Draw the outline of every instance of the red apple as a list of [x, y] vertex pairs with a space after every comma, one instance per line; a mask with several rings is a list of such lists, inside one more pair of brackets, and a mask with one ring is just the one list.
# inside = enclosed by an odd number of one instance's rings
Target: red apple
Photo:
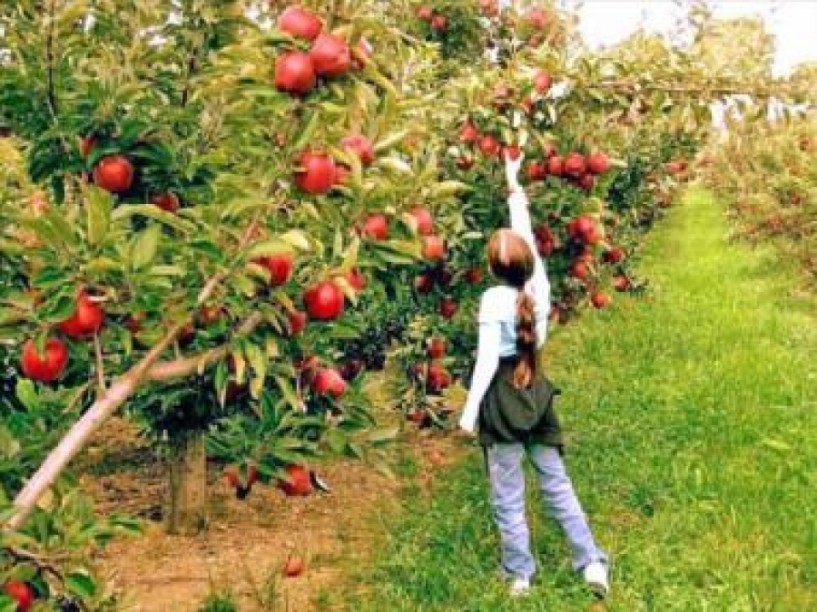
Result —
[[433, 288], [434, 282], [433, 277], [429, 274], [425, 273], [419, 275], [415, 277], [414, 284], [415, 288], [418, 292], [422, 294], [426, 294], [431, 292]]
[[347, 165], [340, 163], [336, 162], [335, 177], [334, 181], [335, 185], [345, 185], [348, 181], [351, 174], [351, 169]]
[[285, 284], [291, 276], [293, 269], [293, 257], [289, 254], [284, 253], [280, 254], [262, 257], [255, 260], [256, 263], [264, 267], [269, 273], [269, 281], [272, 286], [279, 286]]
[[435, 235], [424, 236], [423, 254], [424, 258], [430, 261], [439, 261], [444, 259], [446, 255], [446, 252], [444, 240], [440, 237]]
[[515, 145], [507, 145], [502, 148], [503, 157], [506, 157], [512, 161], [519, 159], [521, 152], [520, 148]]
[[600, 228], [597, 224], [593, 224], [593, 226], [587, 231], [582, 234], [582, 238], [586, 244], [591, 245], [595, 245], [602, 241], [603, 236], [602, 232]]
[[458, 168], [464, 171], [470, 170], [474, 165], [475, 161], [474, 158], [468, 155], [461, 155], [455, 162]]
[[625, 259], [626, 253], [621, 247], [617, 246], [610, 249], [603, 254], [603, 259], [606, 263], [615, 264], [619, 263]]
[[303, 466], [296, 464], [290, 464], [285, 469], [287, 473], [287, 478], [279, 481], [277, 486], [288, 496], [306, 496], [310, 494], [313, 489], [309, 472]]
[[455, 315], [458, 310], [458, 303], [454, 298], [450, 297], [444, 297], [439, 304], [439, 311], [442, 316], [447, 319], [451, 319]]
[[582, 215], [573, 219], [568, 225], [568, 232], [571, 237], [577, 240], [584, 240], [584, 237], [595, 228], [596, 224], [593, 218], [587, 215]]
[[592, 191], [596, 180], [594, 175], [587, 173], [580, 176], [576, 181], [576, 186], [588, 193]]
[[616, 291], [621, 292], [627, 291], [631, 285], [629, 278], [625, 275], [616, 275], [613, 280], [613, 285]]
[[131, 188], [134, 178], [134, 167], [127, 157], [123, 155], [109, 155], [102, 158], [98, 163], [94, 169], [93, 174], [94, 183], [101, 188], [111, 193], [118, 194], [126, 192]]
[[449, 286], [453, 280], [454, 276], [453, 272], [449, 268], [442, 266], [436, 270], [436, 276], [439, 286], [445, 288]]
[[564, 175], [564, 160], [558, 155], [553, 155], [548, 158], [547, 165], [547, 173], [552, 176], [556, 177], [560, 177]]
[[44, 355], [39, 354], [35, 341], [31, 339], [27, 340], [23, 347], [21, 357], [21, 370], [23, 375], [32, 380], [44, 382], [52, 382], [61, 377], [67, 365], [69, 356], [67, 348], [63, 342], [56, 338], [47, 338]]
[[410, 212], [417, 224], [417, 232], [421, 235], [427, 236], [433, 234], [433, 217], [430, 211], [426, 208], [417, 206], [413, 208]]
[[564, 173], [569, 176], [575, 177], [579, 177], [586, 172], [586, 161], [584, 156], [578, 153], [574, 152], [569, 154], [568, 154], [564, 161]]
[[334, 77], [342, 75], [349, 71], [351, 67], [351, 51], [346, 41], [337, 36], [329, 34], [321, 34], [315, 40], [309, 52], [315, 71], [319, 76]]
[[481, 269], [477, 267], [472, 267], [467, 270], [464, 276], [467, 283], [473, 284], [477, 284], [481, 282], [483, 277], [483, 274]]
[[431, 339], [428, 350], [429, 357], [433, 359], [437, 359], [441, 358], [445, 355], [446, 349], [446, 342], [444, 338], [435, 337]]
[[431, 20], [431, 28], [438, 32], [445, 32], [447, 29], [447, 19], [445, 15], [439, 14], [435, 14]]
[[539, 70], [534, 77], [534, 88], [539, 94], [543, 94], [549, 91], [552, 85], [552, 78], [550, 74], [542, 70]]
[[586, 279], [589, 273], [588, 265], [580, 261], [574, 263], [571, 267], [570, 272], [571, 276], [581, 280]]
[[294, 51], [282, 53], [277, 59], [275, 66], [275, 86], [280, 91], [298, 95], [308, 94], [317, 84], [316, 72], [311, 58], [307, 53]]
[[431, 21], [434, 14], [433, 8], [428, 5], [421, 5], [417, 10], [417, 16], [422, 20], [427, 22]]
[[490, 17], [496, 17], [499, 13], [499, 8], [497, 0], [479, 0], [479, 6], [481, 11], [485, 16]]
[[501, 149], [501, 145], [498, 139], [494, 136], [489, 134], [490, 135], [484, 135], [479, 138], [478, 145], [479, 149], [484, 155], [491, 156], [497, 155]]
[[539, 180], [543, 180], [546, 178], [548, 171], [547, 162], [543, 161], [530, 161], [526, 167], [526, 175], [528, 179], [532, 181]]
[[346, 273], [345, 277], [350, 286], [356, 291], [362, 291], [366, 288], [367, 282], [365, 276], [356, 268], [352, 268]]
[[359, 157], [363, 166], [371, 165], [374, 161], [375, 157], [373, 146], [370, 140], [366, 137], [362, 135], [349, 135], [342, 139], [341, 146]]
[[587, 159], [587, 168], [590, 173], [597, 175], [607, 172], [610, 168], [610, 161], [606, 154], [599, 152], [592, 152]]
[[104, 322], [104, 313], [100, 306], [94, 302], [82, 291], [77, 297], [74, 313], [67, 319], [61, 322], [58, 327], [64, 334], [70, 338], [78, 340], [96, 334], [101, 328]]
[[336, 398], [340, 397], [345, 393], [347, 384], [345, 380], [337, 370], [333, 368], [321, 368], [315, 374], [311, 382], [311, 387], [316, 394], [321, 395], [330, 395]]
[[151, 203], [161, 209], [167, 212], [174, 213], [180, 208], [180, 201], [178, 196], [172, 192], [166, 192], [155, 196], [151, 199]]
[[326, 153], [318, 151], [305, 151], [300, 155], [299, 164], [301, 169], [297, 171], [295, 177], [296, 183], [301, 190], [311, 194], [324, 194], [330, 191], [336, 180], [336, 165], [334, 159]]
[[596, 291], [591, 296], [591, 302], [594, 307], [598, 309], [604, 308], [612, 303], [612, 299], [610, 295], [602, 291]]
[[16, 602], [17, 606], [16, 608], [17, 612], [29, 612], [33, 603], [35, 596], [33, 589], [27, 583], [19, 581], [10, 581], [5, 584], [3, 589], [6, 595]]
[[302, 574], [305, 569], [305, 561], [299, 556], [290, 556], [284, 565], [283, 572], [286, 577], [296, 577]]
[[223, 305], [215, 304], [207, 304], [200, 307], [197, 314], [197, 321], [200, 325], [205, 327], [214, 324], [220, 320], [227, 312]]
[[341, 375], [346, 381], [350, 381], [356, 378], [358, 374], [362, 371], [364, 364], [363, 360], [356, 358], [352, 358], [344, 363], [339, 370]]
[[311, 319], [318, 320], [330, 320], [338, 318], [343, 312], [345, 299], [342, 291], [336, 284], [330, 281], [323, 281], [314, 285], [305, 291], [303, 295], [304, 303], [308, 314]]
[[298, 335], [305, 329], [307, 322], [307, 315], [304, 311], [294, 310], [288, 313], [289, 333], [290, 337]]
[[137, 311], [127, 316], [123, 326], [132, 334], [138, 334], [142, 329], [142, 322], [144, 321], [146, 314], [142, 311]]
[[479, 133], [477, 129], [473, 123], [469, 119], [461, 128], [459, 136], [459, 140], [464, 143], [471, 144], [477, 141], [479, 137]]
[[544, 10], [540, 8], [534, 8], [528, 12], [527, 17], [526, 17], [529, 24], [534, 28], [539, 29], [543, 29], [547, 27], [551, 20], [550, 15]]
[[323, 25], [320, 19], [314, 14], [308, 10], [301, 7], [292, 5], [286, 8], [278, 19], [277, 24], [278, 29], [288, 33], [294, 37], [303, 38], [311, 41], [318, 37], [322, 30]]
[[439, 363], [435, 362], [430, 365], [428, 369], [427, 386], [429, 390], [434, 393], [439, 393], [451, 385], [451, 374]]
[[361, 231], [362, 235], [377, 241], [382, 241], [388, 239], [389, 227], [388, 219], [384, 214], [376, 213], [367, 217], [363, 224]]

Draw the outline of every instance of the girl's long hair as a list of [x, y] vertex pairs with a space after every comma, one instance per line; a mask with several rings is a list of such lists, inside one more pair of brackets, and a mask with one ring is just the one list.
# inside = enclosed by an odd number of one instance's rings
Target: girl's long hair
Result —
[[526, 241], [517, 233], [507, 229], [500, 229], [491, 236], [488, 245], [488, 262], [493, 275], [519, 291], [516, 304], [516, 338], [517, 360], [512, 379], [513, 384], [517, 389], [529, 386], [535, 378], [537, 369], [536, 344], [536, 328], [534, 312], [535, 304], [532, 296], [524, 290], [525, 285], [532, 275], [534, 267], [534, 255]]

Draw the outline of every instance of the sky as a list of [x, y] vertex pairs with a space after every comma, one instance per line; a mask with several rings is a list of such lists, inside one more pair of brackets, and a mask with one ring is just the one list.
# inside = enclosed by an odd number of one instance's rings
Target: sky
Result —
[[[776, 53], [774, 69], [776, 75], [784, 76], [798, 63], [804, 61], [817, 61], [817, 0], [717, 0], [712, 3], [716, 17], [729, 18], [744, 16], [760, 16], [765, 20], [768, 28], [776, 37]], [[678, 5], [671, 0], [583, 0], [580, 12], [581, 21], [580, 27], [583, 37], [590, 46], [595, 47], [613, 44], [625, 38], [641, 25], [649, 31], [666, 32], [672, 29], [678, 14]], [[563, 4], [570, 6], [576, 0], [563, 0]]]

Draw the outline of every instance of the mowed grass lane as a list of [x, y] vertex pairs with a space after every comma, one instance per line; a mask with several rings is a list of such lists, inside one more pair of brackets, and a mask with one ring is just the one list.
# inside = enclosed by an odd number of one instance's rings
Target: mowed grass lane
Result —
[[[817, 611], [817, 319], [812, 298], [796, 297], [796, 276], [771, 253], [728, 242], [722, 208], [705, 192], [692, 191], [654, 233], [637, 269], [652, 281], [648, 298], [619, 297], [613, 307], [554, 332], [547, 349], [551, 376], [563, 389], [558, 408], [571, 441], [566, 462], [600, 543], [614, 556], [613, 591], [607, 608], [622, 611]], [[582, 610], [593, 602], [569, 566], [568, 552], [557, 527], [543, 512], [529, 477], [529, 511], [540, 570], [531, 596], [511, 601], [496, 576], [497, 546], [480, 450], [475, 447], [466, 460], [441, 477], [431, 498], [409, 488], [402, 517], [387, 526], [377, 566], [360, 570], [346, 604], [355, 610]]]

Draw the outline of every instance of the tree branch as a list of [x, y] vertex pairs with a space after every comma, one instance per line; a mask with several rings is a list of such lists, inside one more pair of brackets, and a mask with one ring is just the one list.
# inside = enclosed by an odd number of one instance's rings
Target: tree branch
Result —
[[[148, 371], [144, 379], [152, 381], [160, 381], [181, 378], [191, 375], [225, 357], [229, 349], [227, 344], [196, 355], [169, 361], [156, 362]], [[235, 331], [234, 336], [242, 336], [252, 332], [261, 322], [262, 318], [260, 314], [254, 313], [240, 326]]]
[[[23, 563], [29, 563], [35, 566], [40, 570], [49, 573], [62, 582], [64, 581], [63, 576], [59, 569], [50, 562], [33, 553], [13, 547], [7, 547], [2, 549], [16, 561]], [[58, 560], [63, 560], [61, 556]]]

